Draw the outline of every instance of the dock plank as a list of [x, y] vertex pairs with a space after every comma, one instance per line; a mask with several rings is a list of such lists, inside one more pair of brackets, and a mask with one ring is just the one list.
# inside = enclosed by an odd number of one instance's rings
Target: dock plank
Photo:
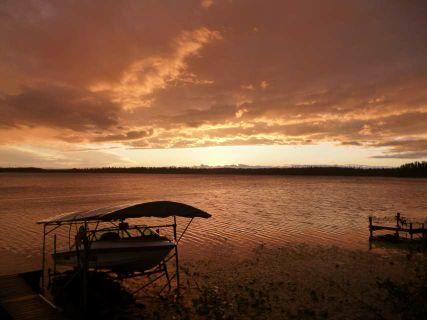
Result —
[[21, 319], [25, 320], [42, 319], [50, 320], [57, 319], [64, 319], [60, 313], [46, 302], [35, 292], [32, 289], [20, 275], [8, 275], [6, 276], [0, 276], [0, 309], [4, 314], [5, 312], [10, 319]]

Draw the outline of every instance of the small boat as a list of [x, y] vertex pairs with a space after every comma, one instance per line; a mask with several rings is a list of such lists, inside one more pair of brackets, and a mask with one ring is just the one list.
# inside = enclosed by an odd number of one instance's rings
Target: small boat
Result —
[[[143, 231], [138, 227], [127, 227], [124, 232], [113, 231], [97, 232], [98, 239], [89, 242], [88, 267], [99, 269], [109, 269], [115, 272], [124, 273], [142, 271], [150, 269], [160, 264], [175, 246], [173, 242], [167, 238], [161, 236], [152, 229], [147, 228]], [[78, 246], [74, 245], [72, 249], [67, 249], [59, 250], [52, 254], [53, 259], [58, 266], [74, 266], [78, 264], [79, 260], [83, 260], [84, 251], [83, 246]], [[138, 234], [133, 235], [129, 232], [132, 230], [139, 230]]]
[[[175, 278], [179, 289], [178, 244], [194, 218], [208, 218], [212, 216], [202, 210], [186, 204], [169, 201], [155, 201], [143, 203], [130, 204], [62, 214], [37, 222], [43, 225], [42, 280], [44, 286], [45, 254], [45, 247], [46, 237], [58, 228], [68, 228], [68, 246], [64, 249], [56, 250], [56, 234], [54, 234], [53, 269], [53, 275], [57, 275], [56, 266], [72, 267], [86, 272], [90, 269], [111, 271], [123, 277], [137, 276], [143, 274], [164, 273], [170, 282], [168, 277], [166, 263], [174, 258], [175, 262]], [[142, 224], [129, 225], [126, 219], [144, 218], [145, 217], [165, 218], [172, 217], [174, 221], [169, 224], [150, 226]], [[177, 232], [177, 217], [188, 218], [190, 221], [179, 236]], [[160, 234], [160, 230], [169, 229], [170, 239]]]

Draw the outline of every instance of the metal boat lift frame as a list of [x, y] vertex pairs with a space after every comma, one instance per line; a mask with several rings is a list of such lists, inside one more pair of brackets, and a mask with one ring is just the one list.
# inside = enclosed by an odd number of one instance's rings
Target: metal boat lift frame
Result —
[[[160, 294], [167, 287], [169, 287], [169, 292], [172, 288], [171, 283], [176, 278], [176, 287], [178, 295], [180, 286], [179, 281], [179, 242], [191, 224], [194, 218], [192, 217], [182, 232], [178, 237], [177, 228], [177, 221], [176, 216], [173, 216], [173, 224], [155, 225], [147, 225], [139, 224], [131, 226], [128, 230], [137, 229], [137, 230], [146, 229], [154, 229], [159, 230], [163, 228], [172, 228], [174, 245], [173, 254], [169, 253], [167, 257], [159, 264], [154, 268], [147, 271], [139, 272], [124, 276], [125, 275], [121, 275], [117, 278], [120, 280], [133, 277], [148, 277], [155, 274], [161, 274], [133, 292], [131, 294], [135, 294], [163, 277], [167, 278], [167, 284], [161, 289]], [[53, 273], [50, 272], [50, 268], [46, 269], [46, 237], [52, 232], [60, 228], [68, 225], [69, 231], [68, 245], [70, 249], [74, 246], [71, 243], [71, 230], [73, 226], [84, 226], [90, 243], [97, 232], [114, 231], [119, 231], [121, 230], [119, 226], [110, 222], [114, 226], [111, 228], [104, 228], [98, 229], [100, 221], [87, 221], [83, 220], [78, 222], [50, 223], [43, 224], [42, 264], [42, 270], [41, 287], [45, 289], [45, 279], [46, 271], [48, 271], [49, 281], [50, 284], [51, 276], [57, 276], [55, 259], [53, 262]], [[167, 268], [167, 263], [175, 257], [175, 272], [170, 278]], [[55, 233], [53, 236], [53, 252], [56, 253], [57, 239]], [[85, 254], [90, 254], [90, 248], [82, 248], [89, 251]], [[95, 229], [89, 229], [90, 225], [95, 225]], [[80, 249], [77, 244], [76, 251]], [[79, 266], [80, 270], [84, 266]]]
[[[68, 237], [69, 247], [72, 248], [71, 243], [71, 231], [73, 226], [75, 226], [76, 232], [76, 238], [78, 234], [77, 229], [83, 226], [84, 228], [85, 239], [83, 239], [83, 258], [80, 262], [80, 255], [77, 254], [78, 260], [78, 264], [74, 276], [81, 272], [83, 280], [83, 310], [86, 310], [87, 298], [88, 273], [89, 269], [88, 263], [88, 259], [90, 251], [90, 241], [92, 241], [96, 233], [104, 230], [121, 230], [120, 226], [126, 219], [144, 217], [157, 217], [161, 218], [172, 217], [174, 222], [170, 224], [148, 226], [150, 225], [135, 225], [131, 228], [147, 228], [160, 230], [162, 228], [172, 228], [174, 248], [156, 267], [127, 275], [118, 275], [117, 279], [120, 280], [133, 277], [147, 277], [149, 281], [136, 290], [130, 293], [135, 294], [150, 285], [166, 276], [167, 283], [160, 289], [160, 295], [166, 287], [169, 287], [169, 292], [172, 288], [171, 282], [176, 279], [176, 294], [180, 295], [179, 255], [178, 244], [195, 217], [209, 218], [211, 215], [199, 209], [180, 203], [165, 201], [157, 201], [107, 209], [100, 214], [96, 210], [92, 211], [65, 214], [45, 220], [37, 222], [43, 225], [42, 260], [42, 269], [41, 286], [42, 290], [46, 289], [45, 283], [46, 271], [48, 271], [50, 285], [51, 276], [55, 277], [59, 274], [56, 269], [55, 259], [53, 265], [53, 274], [50, 269], [46, 270], [46, 239], [49, 234], [61, 227], [68, 226]], [[177, 228], [177, 216], [182, 217], [189, 218], [190, 220], [180, 235], [178, 235]], [[174, 259], [175, 269], [174, 273], [170, 278], [167, 268], [167, 263]], [[113, 225], [113, 228], [106, 228], [98, 229], [99, 223], [109, 223]], [[57, 239], [54, 233], [53, 240], [53, 252], [56, 253]], [[77, 252], [80, 250], [79, 240], [75, 242]], [[156, 215], [149, 211], [158, 210]], [[157, 275], [153, 280], [149, 277], [153, 275]], [[120, 225], [115, 224], [116, 220], [120, 222]], [[90, 229], [91, 225], [95, 227]]]

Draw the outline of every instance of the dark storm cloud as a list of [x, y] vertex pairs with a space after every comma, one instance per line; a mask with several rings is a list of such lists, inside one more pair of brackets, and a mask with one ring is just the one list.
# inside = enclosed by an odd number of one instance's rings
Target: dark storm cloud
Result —
[[372, 158], [381, 159], [422, 159], [427, 157], [427, 151], [421, 151], [417, 152], [414, 152], [390, 153], [382, 155], [372, 156]]
[[91, 139], [91, 141], [98, 142], [119, 141], [137, 140], [138, 139], [152, 135], [153, 131], [154, 130], [150, 129], [148, 130], [135, 130], [129, 131], [125, 133], [114, 134], [110, 134], [102, 136], [97, 136]]
[[76, 130], [81, 131], [97, 129], [107, 129], [117, 124], [120, 107], [101, 95], [77, 88], [61, 86], [46, 86], [38, 88], [24, 88], [21, 93], [14, 95], [6, 95], [1, 98], [0, 103], [0, 110], [3, 126], [42, 126]]
[[385, 141], [380, 143], [376, 143], [376, 146], [381, 147], [386, 147], [390, 149], [390, 152], [395, 153], [403, 153], [407, 152], [412, 153], [410, 152], [416, 153], [420, 150], [427, 150], [427, 139], [414, 139], [412, 140], [397, 140]]

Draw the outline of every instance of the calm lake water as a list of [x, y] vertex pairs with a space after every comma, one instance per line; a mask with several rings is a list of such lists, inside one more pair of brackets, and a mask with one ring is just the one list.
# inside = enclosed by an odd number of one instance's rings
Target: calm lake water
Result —
[[[243, 255], [261, 244], [268, 246], [282, 246], [288, 243], [300, 243], [334, 245], [349, 248], [368, 249], [368, 215], [392, 217], [398, 211], [408, 218], [424, 221], [427, 217], [427, 179], [418, 179], [331, 177], [198, 175], [107, 174], [21, 174], [0, 174], [0, 274], [29, 270], [40, 266], [41, 235], [42, 227], [36, 224], [37, 220], [61, 213], [137, 201], [169, 200], [183, 202], [200, 208], [212, 214], [211, 220], [196, 219], [183, 239], [182, 253], [185, 259], [199, 258], [213, 254], [219, 255], [224, 250]], [[186, 222], [180, 221], [183, 228]]]

